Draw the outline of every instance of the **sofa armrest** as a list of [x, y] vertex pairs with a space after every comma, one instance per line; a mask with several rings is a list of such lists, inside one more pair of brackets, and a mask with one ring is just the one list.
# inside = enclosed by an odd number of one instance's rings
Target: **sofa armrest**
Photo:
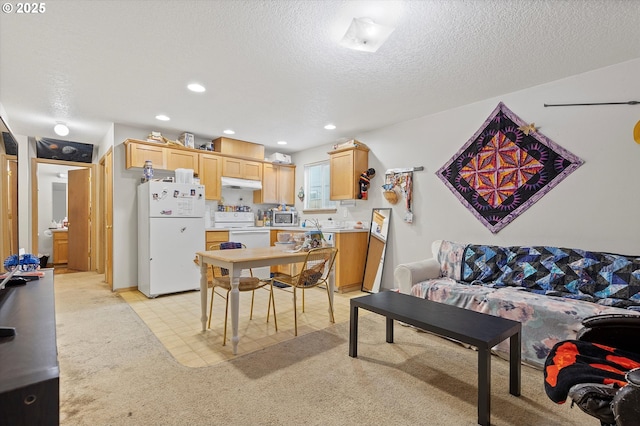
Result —
[[411, 294], [411, 287], [415, 284], [419, 282], [440, 277], [440, 263], [434, 258], [430, 258], [424, 260], [408, 263], [398, 265], [394, 271], [394, 280], [397, 288], [399, 289], [400, 293], [407, 294]]

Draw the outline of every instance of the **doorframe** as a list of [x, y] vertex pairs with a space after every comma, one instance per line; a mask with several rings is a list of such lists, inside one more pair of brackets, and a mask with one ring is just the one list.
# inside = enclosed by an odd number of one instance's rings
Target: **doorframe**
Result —
[[90, 195], [89, 204], [90, 202], [90, 218], [91, 222], [90, 229], [90, 270], [95, 272], [97, 263], [96, 260], [96, 251], [98, 235], [96, 231], [96, 197], [97, 191], [96, 164], [92, 163], [88, 163], [65, 161], [36, 158], [31, 158], [31, 204], [32, 208], [31, 223], [31, 235], [32, 239], [31, 246], [33, 253], [38, 253], [38, 164], [50, 164], [64, 166], [70, 166], [90, 169], [91, 174]]

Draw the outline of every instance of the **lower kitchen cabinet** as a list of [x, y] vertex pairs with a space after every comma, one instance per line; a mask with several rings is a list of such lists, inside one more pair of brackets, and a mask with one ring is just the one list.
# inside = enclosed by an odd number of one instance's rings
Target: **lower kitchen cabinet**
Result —
[[[205, 242], [205, 249], [210, 251], [211, 246], [218, 243], [227, 242], [229, 239], [229, 231], [206, 231]], [[211, 267], [208, 267], [207, 276], [208, 281], [212, 281], [212, 274]]]
[[336, 288], [338, 292], [343, 293], [361, 289], [367, 252], [368, 233], [364, 232], [341, 232], [335, 234], [335, 245], [338, 249], [335, 265], [334, 264]]
[[59, 265], [60, 264], [68, 264], [68, 231], [53, 231], [53, 264]]

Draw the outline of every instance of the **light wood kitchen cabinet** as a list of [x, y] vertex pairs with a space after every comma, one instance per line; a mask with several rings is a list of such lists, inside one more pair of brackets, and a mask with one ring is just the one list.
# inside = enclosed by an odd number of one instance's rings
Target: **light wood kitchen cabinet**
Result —
[[295, 166], [274, 164], [270, 163], [263, 163], [262, 180], [262, 189], [254, 192], [253, 202], [257, 204], [279, 204], [284, 203], [292, 206], [295, 202]]
[[68, 264], [68, 231], [53, 231], [53, 265]]
[[328, 153], [330, 156], [330, 200], [345, 200], [356, 199], [359, 192], [359, 176], [368, 169], [368, 156], [369, 150], [363, 143], [356, 146], [335, 150]]
[[[205, 250], [210, 250], [211, 246], [218, 243], [227, 242], [229, 238], [229, 235], [228, 231], [206, 231], [205, 240]], [[212, 272], [211, 267], [208, 267], [207, 272], [207, 277], [208, 281], [212, 281]]]
[[[182, 150], [168, 148], [166, 151], [167, 160], [166, 164], [167, 164], [166, 170], [175, 170], [179, 168], [192, 169], [194, 170], [194, 173], [199, 173], [199, 162], [200, 154], [197, 152]], [[154, 165], [155, 168], [155, 162]]]
[[261, 162], [229, 157], [224, 157], [223, 160], [222, 176], [229, 177], [253, 180], [262, 180], [262, 164]]
[[205, 239], [206, 245], [206, 250], [209, 250], [211, 245], [214, 244], [229, 241], [229, 231], [206, 231], [206, 235]]
[[338, 292], [343, 293], [361, 289], [367, 252], [368, 237], [368, 233], [364, 232], [341, 232], [335, 234], [335, 246], [339, 249], [334, 266], [335, 270], [335, 278], [336, 288]]
[[221, 200], [221, 179], [220, 179], [222, 171], [222, 158], [215, 155], [201, 153], [199, 157], [199, 174], [200, 182], [205, 188], [205, 200]]
[[260, 160], [264, 159], [264, 145], [223, 137], [221, 137], [213, 140], [214, 150], [221, 153], [232, 156], [250, 158]]
[[126, 151], [126, 168], [138, 167], [140, 168], [144, 167], [145, 161], [148, 160], [152, 161], [153, 167], [159, 169], [167, 169], [166, 150], [164, 145], [144, 144], [125, 141]]

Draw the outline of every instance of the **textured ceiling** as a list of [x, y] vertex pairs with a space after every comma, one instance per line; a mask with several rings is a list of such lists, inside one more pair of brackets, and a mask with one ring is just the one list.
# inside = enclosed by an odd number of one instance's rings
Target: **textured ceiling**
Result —
[[[289, 143], [277, 151], [291, 152], [352, 137], [366, 131], [640, 57], [640, 0], [336, 1], [134, 1], [75, 1], [49, 0], [43, 14], [0, 14], [0, 101], [15, 134], [55, 137], [52, 128], [56, 121], [66, 121], [72, 131], [65, 139], [99, 144], [112, 122], [179, 134], [185, 130], [205, 139], [219, 137], [227, 127], [236, 130], [234, 138], [261, 143], [274, 150], [279, 139]], [[381, 24], [397, 27], [377, 54], [347, 50], [338, 44], [353, 17], [368, 17]], [[187, 91], [185, 85], [196, 80], [208, 89], [201, 95]], [[158, 122], [154, 117], [161, 113], [172, 117], [170, 122]], [[322, 127], [333, 122], [338, 128], [329, 132]]]

